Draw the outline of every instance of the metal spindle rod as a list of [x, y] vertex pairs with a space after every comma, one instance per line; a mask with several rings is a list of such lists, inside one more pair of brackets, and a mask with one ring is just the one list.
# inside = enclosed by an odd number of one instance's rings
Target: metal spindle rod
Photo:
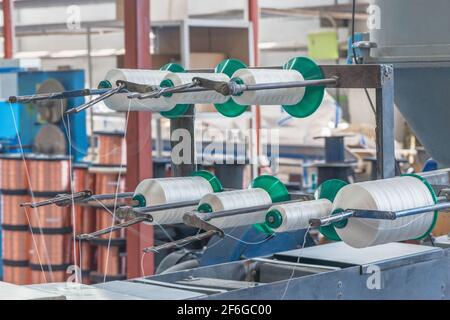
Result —
[[69, 110], [64, 113], [66, 114], [72, 114], [81, 112], [87, 109], [92, 107], [96, 104], [104, 100], [105, 100], [114, 95], [126, 88], [125, 84], [122, 84], [117, 87], [113, 89], [110, 89], [106, 92], [98, 97], [94, 99], [89, 102], [75, 108], [69, 109]]
[[78, 90], [63, 92], [51, 93], [41, 94], [22, 96], [13, 96], [9, 97], [9, 103], [29, 103], [35, 101], [49, 100], [60, 99], [64, 99], [80, 97], [91, 96], [96, 95], [100, 95], [104, 94], [110, 90], [108, 89], [82, 89]]
[[76, 237], [77, 240], [90, 240], [98, 237], [102, 235], [108, 234], [126, 228], [146, 221], [146, 219], [142, 217], [139, 217], [119, 224], [91, 233], [78, 235]]

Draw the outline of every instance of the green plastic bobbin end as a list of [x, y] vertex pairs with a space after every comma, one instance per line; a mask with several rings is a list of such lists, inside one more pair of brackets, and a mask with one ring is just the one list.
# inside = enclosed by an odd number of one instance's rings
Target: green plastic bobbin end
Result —
[[[333, 223], [333, 226], [338, 229], [342, 229], [346, 227], [348, 223], [348, 219], [343, 219], [343, 220]], [[334, 215], [339, 214], [345, 211], [342, 209], [337, 209], [331, 214]]]
[[[223, 115], [230, 118], [238, 117], [248, 110], [249, 106], [245, 106], [238, 104], [230, 97], [228, 101], [222, 104], [214, 104], [218, 112]], [[221, 62], [215, 69], [215, 73], [223, 73], [232, 78], [235, 72], [241, 69], [247, 68], [247, 65], [241, 61], [236, 59], [228, 59]]]
[[136, 194], [132, 199], [132, 200], [137, 202], [137, 205], [133, 206], [136, 207], [146, 207], [146, 201], [145, 197], [141, 194]]
[[209, 213], [213, 212], [213, 210], [210, 204], [206, 203], [204, 203], [200, 205], [197, 210], [198, 211], [202, 213]]
[[214, 193], [218, 193], [223, 191], [223, 188], [221, 183], [219, 179], [213, 174], [208, 171], [202, 170], [203, 171], [198, 171], [194, 172], [192, 176], [202, 177], [203, 178], [207, 180], [210, 184], [212, 188]]
[[[436, 204], [438, 203], [438, 199], [436, 194], [433, 188], [427, 180], [420, 176], [415, 174], [405, 174], [401, 176], [407, 176], [414, 177], [422, 181], [426, 186], [430, 192], [434, 202]], [[435, 227], [439, 216], [439, 212], [435, 210], [432, 224], [425, 234], [418, 238], [413, 240], [422, 240], [426, 238], [431, 234]]]
[[103, 80], [99, 83], [98, 88], [99, 89], [108, 89], [112, 88], [112, 85], [110, 81], [106, 80]]
[[184, 68], [180, 65], [175, 63], [169, 63], [167, 64], [166, 64], [159, 69], [162, 71], [167, 71], [175, 73], [182, 73], [186, 72]]
[[[172, 109], [168, 111], [161, 112], [160, 114], [165, 117], [169, 119], [174, 119], [179, 117], [183, 115], [189, 110], [190, 106], [189, 104], [178, 104]], [[169, 88], [174, 86], [173, 82], [169, 79], [166, 79], [161, 82], [160, 87], [169, 87]], [[164, 94], [164, 97], [171, 97], [173, 93], [166, 93], [168, 94]]]
[[[325, 88], [324, 86], [313, 86], [311, 87], [306, 87], [304, 96], [298, 104], [292, 105], [284, 105], [283, 109], [290, 115], [297, 118], [304, 118], [313, 114], [320, 106], [324, 98]], [[306, 57], [297, 57], [292, 59], [282, 67], [286, 70], [295, 70], [301, 73], [305, 80], [317, 80], [324, 79], [324, 75], [321, 68], [312, 60]]]
[[268, 236], [272, 236], [275, 232], [265, 223], [262, 223], [258, 224], [254, 224], [252, 227], [259, 232], [262, 233], [266, 234]]
[[282, 225], [283, 219], [282, 214], [277, 210], [272, 210], [267, 213], [265, 221], [266, 226], [267, 226], [272, 229], [277, 229]]
[[258, 177], [254, 180], [252, 184], [252, 188], [260, 188], [265, 190], [270, 196], [273, 203], [288, 201], [290, 200], [290, 195], [286, 187], [280, 180], [273, 176], [265, 175]]
[[[316, 199], [327, 199], [333, 203], [337, 194], [344, 186], [348, 185], [348, 183], [344, 181], [336, 179], [332, 179], [325, 182], [321, 184], [318, 188], [316, 192]], [[335, 225], [324, 226], [319, 228], [319, 231], [328, 239], [334, 241], [341, 241], [341, 240], [335, 229]], [[331, 214], [338, 214], [337, 210]]]

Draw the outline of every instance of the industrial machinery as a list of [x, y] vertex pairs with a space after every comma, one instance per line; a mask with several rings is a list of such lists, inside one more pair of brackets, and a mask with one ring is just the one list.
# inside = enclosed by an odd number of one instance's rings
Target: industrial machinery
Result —
[[[169, 117], [178, 117], [188, 111], [188, 105], [204, 102], [214, 103], [219, 112], [228, 116], [237, 116], [250, 105], [280, 105], [294, 117], [308, 117], [319, 107], [325, 87], [376, 89], [377, 180], [350, 184], [336, 180], [326, 180], [314, 195], [294, 197], [285, 191], [279, 183], [269, 178], [254, 181], [252, 189], [220, 192], [214, 189], [190, 202], [183, 202], [146, 207], [148, 200], [134, 197], [141, 207], [122, 207], [116, 214], [129, 220], [120, 225], [81, 237], [91, 237], [136, 223], [154, 223], [154, 212], [181, 207], [196, 206], [172, 216], [200, 230], [197, 235], [144, 250], [150, 252], [183, 246], [192, 242], [210, 239], [203, 254], [205, 261], [197, 263], [185, 263], [153, 276], [94, 285], [96, 289], [133, 298], [150, 299], [246, 299], [250, 300], [285, 299], [450, 299], [450, 251], [445, 246], [445, 239], [438, 240], [442, 247], [436, 247], [431, 234], [439, 214], [450, 210], [450, 170], [432, 171], [420, 174], [396, 177], [394, 138], [394, 96], [405, 117], [430, 153], [442, 166], [449, 166], [445, 142], [447, 111], [440, 105], [445, 98], [446, 46], [415, 42], [415, 38], [442, 41], [437, 32], [430, 37], [408, 38], [426, 4], [420, 1], [394, 1], [381, 0], [375, 1], [381, 8], [384, 22], [393, 25], [394, 19], [401, 19], [407, 31], [387, 26], [373, 32], [373, 41], [377, 42], [377, 54], [372, 56], [370, 51], [375, 45], [363, 41], [354, 45], [364, 56], [354, 58], [358, 63], [351, 65], [317, 65], [308, 59], [294, 58], [281, 68], [252, 69], [229, 59], [209, 73], [186, 72], [177, 66], [166, 66], [163, 70], [145, 73], [145, 80], [140, 81], [137, 72], [128, 71], [119, 77], [112, 76], [94, 93], [102, 95], [92, 102], [68, 112], [76, 113], [101, 100], [114, 109], [162, 112]], [[235, 237], [229, 230], [240, 223], [257, 229], [262, 238], [258, 241], [244, 240], [244, 232]], [[334, 242], [314, 246], [307, 237], [311, 230], [316, 230]], [[282, 237], [291, 232], [302, 232], [303, 241], [289, 242]], [[265, 249], [248, 254], [235, 254], [245, 246]], [[41, 95], [42, 99], [70, 96], [73, 92]], [[436, 8], [445, 13], [450, 3], [436, 0]], [[233, 253], [227, 261], [219, 260], [215, 254], [223, 255], [225, 249]], [[449, 24], [443, 16], [436, 20], [436, 27]], [[235, 247], [220, 238], [230, 238], [240, 244]], [[14, 97], [16, 101], [35, 99], [31, 97]], [[431, 108], [421, 108], [418, 102], [430, 104]], [[88, 95], [95, 91], [84, 91], [76, 95]], [[276, 243], [281, 238], [281, 246], [264, 244]], [[72, 200], [73, 196], [69, 195], [62, 200]], [[420, 55], [417, 50], [427, 50]]]

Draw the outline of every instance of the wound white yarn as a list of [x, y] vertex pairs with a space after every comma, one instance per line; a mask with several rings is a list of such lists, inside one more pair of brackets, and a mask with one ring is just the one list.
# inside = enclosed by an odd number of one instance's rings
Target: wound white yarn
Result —
[[[209, 194], [203, 197], [200, 202], [200, 205], [205, 203], [211, 205], [213, 213], [214, 212], [237, 209], [265, 205], [270, 205], [272, 201], [269, 194], [265, 190], [258, 188], [253, 189], [239, 190], [213, 194]], [[219, 218], [210, 220], [209, 223], [215, 226], [223, 229], [255, 224], [256, 223], [263, 223], [265, 219], [266, 210], [261, 211], [226, 217]]]
[[[201, 177], [183, 177], [181, 178], [148, 179], [141, 182], [135, 190], [135, 195], [140, 194], [145, 197], [146, 205], [149, 206], [174, 203], [188, 201], [199, 201], [205, 195], [214, 192], [212, 187], [208, 181]], [[155, 222], [161, 225], [170, 224], [182, 223], [184, 213], [191, 211], [197, 208], [197, 206], [193, 206], [154, 212], [151, 214]]]
[[[303, 99], [305, 92], [305, 88], [285, 88], [283, 89], [260, 90], [254, 91], [246, 91], [239, 96], [232, 96], [235, 102], [242, 105], [294, 105], [298, 103]], [[303, 81], [304, 79], [302, 75], [296, 70], [281, 70], [259, 69], [241, 69], [236, 71], [232, 78], [239, 78], [247, 85], [270, 83], [279, 83], [297, 81]]]
[[[128, 93], [118, 93], [109, 98], [104, 101], [105, 105], [111, 109], [117, 111], [128, 111], [129, 107], [131, 111], [144, 111], [159, 112], [168, 111], [174, 108], [177, 105], [167, 100], [160, 98], [153, 98], [141, 100], [137, 99], [128, 99]], [[168, 71], [133, 69], [112, 69], [107, 74], [105, 78], [107, 80], [116, 88], [116, 81], [121, 80], [139, 84], [148, 85], [159, 86], [161, 82], [169, 73]]]
[[[340, 190], [335, 199], [333, 210], [340, 209], [362, 209], [388, 211], [397, 211], [435, 204], [431, 193], [427, 186], [419, 179], [411, 176], [403, 176], [389, 179], [359, 183], [346, 186]], [[344, 242], [353, 247], [357, 248], [361, 248], [394, 242], [416, 239], [424, 235], [432, 226], [434, 219], [434, 212], [404, 217], [394, 220], [363, 219], [361, 218], [349, 218], [346, 226], [342, 229], [336, 228], [337, 233]]]
[[326, 199], [316, 200], [299, 202], [273, 206], [269, 211], [278, 211], [282, 216], [282, 223], [280, 227], [273, 230], [278, 233], [308, 228], [310, 219], [319, 218], [329, 216], [332, 212], [333, 205], [332, 202]]

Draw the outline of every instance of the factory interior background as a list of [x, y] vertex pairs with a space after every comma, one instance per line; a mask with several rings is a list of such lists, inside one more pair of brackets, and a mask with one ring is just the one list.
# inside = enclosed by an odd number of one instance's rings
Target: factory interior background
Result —
[[[356, 0], [2, 0], [0, 58], [0, 199], [1, 220], [0, 299], [144, 299], [155, 300], [260, 299], [450, 299], [450, 218], [446, 211], [450, 208], [448, 132], [448, 100], [449, 22], [443, 13], [450, 8], [448, 0], [418, 1]], [[381, 269], [381, 288], [368, 286], [371, 265]], [[426, 23], [410, 27], [420, 14]]]

